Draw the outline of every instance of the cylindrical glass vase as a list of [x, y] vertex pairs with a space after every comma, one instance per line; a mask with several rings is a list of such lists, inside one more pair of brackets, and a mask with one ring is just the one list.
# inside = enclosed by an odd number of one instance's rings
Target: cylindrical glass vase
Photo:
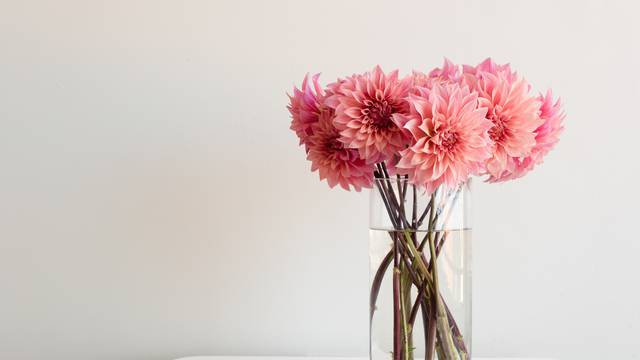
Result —
[[422, 188], [416, 188], [404, 177], [376, 178], [370, 199], [370, 360], [402, 360], [425, 359], [452, 360], [471, 358], [471, 236], [470, 211], [470, 182], [465, 183], [454, 189], [440, 188], [430, 194]]

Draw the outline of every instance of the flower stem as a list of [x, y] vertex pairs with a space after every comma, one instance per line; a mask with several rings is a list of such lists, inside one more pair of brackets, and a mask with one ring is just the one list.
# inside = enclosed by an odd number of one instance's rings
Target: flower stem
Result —
[[412, 285], [409, 279], [408, 271], [403, 262], [400, 268], [400, 300], [402, 324], [403, 336], [403, 359], [408, 360], [412, 359], [412, 336], [411, 334], [412, 330], [409, 324], [408, 320], [407, 307], [411, 305], [408, 297], [410, 296], [410, 290]]
[[401, 290], [400, 285], [400, 270], [399, 266], [400, 256], [398, 249], [398, 236], [396, 235], [394, 239], [394, 249], [393, 247], [394, 255], [393, 280], [393, 308], [394, 330], [394, 345], [393, 356], [395, 360], [402, 360], [402, 329], [401, 306], [401, 301], [400, 294]]
[[[458, 358], [457, 355], [456, 348], [451, 335], [447, 315], [444, 309], [439, 290], [439, 282], [437, 261], [433, 218], [434, 212], [432, 211], [430, 215], [429, 232], [429, 244], [431, 259], [431, 272], [434, 296], [432, 298], [434, 302], [436, 325], [441, 341], [443, 353], [444, 353], [447, 359], [454, 360]], [[435, 194], [433, 194], [431, 198], [431, 203], [435, 203]]]
[[[374, 314], [376, 307], [377, 300], [384, 276], [389, 266], [393, 260], [393, 252], [391, 249], [383, 259], [377, 270], [371, 285], [370, 300], [370, 324], [371, 324]], [[391, 231], [390, 235], [393, 239], [393, 234]]]

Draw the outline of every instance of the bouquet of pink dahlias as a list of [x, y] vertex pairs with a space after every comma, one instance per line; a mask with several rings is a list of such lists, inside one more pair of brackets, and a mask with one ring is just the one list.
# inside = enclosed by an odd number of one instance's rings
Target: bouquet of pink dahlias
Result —
[[[559, 140], [565, 115], [559, 100], [554, 100], [551, 91], [538, 95], [531, 94], [531, 85], [506, 65], [499, 65], [488, 59], [476, 66], [458, 66], [447, 60], [442, 67], [426, 73], [416, 71], [401, 79], [397, 71], [386, 73], [378, 66], [371, 71], [350, 76], [323, 87], [319, 83], [319, 75], [305, 78], [300, 89], [294, 88], [288, 108], [292, 118], [291, 127], [304, 147], [313, 170], [332, 187], [339, 185], [345, 189], [374, 188], [388, 216], [391, 249], [380, 262], [371, 285], [371, 321], [377, 308], [376, 300], [387, 268], [393, 263], [393, 346], [391, 350], [394, 360], [413, 359], [416, 347], [414, 326], [418, 312], [422, 313], [425, 359], [470, 359], [470, 351], [464, 335], [441, 294], [437, 260], [449, 234], [444, 230], [452, 209], [472, 175], [481, 176], [489, 182], [500, 182], [522, 177], [539, 164]], [[426, 205], [419, 210], [421, 196], [427, 196]], [[421, 230], [427, 232], [421, 242], [417, 235]], [[408, 188], [412, 188], [412, 196], [408, 196]]]

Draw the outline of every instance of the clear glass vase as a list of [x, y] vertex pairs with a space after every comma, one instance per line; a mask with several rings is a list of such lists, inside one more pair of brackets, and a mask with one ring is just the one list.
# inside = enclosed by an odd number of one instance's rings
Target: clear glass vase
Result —
[[370, 201], [370, 360], [388, 360], [390, 356], [394, 360], [431, 359], [471, 359], [471, 241], [470, 210], [470, 182], [463, 184], [456, 189], [446, 190], [440, 187], [432, 194], [426, 193], [424, 189], [416, 188], [403, 177], [376, 178]]

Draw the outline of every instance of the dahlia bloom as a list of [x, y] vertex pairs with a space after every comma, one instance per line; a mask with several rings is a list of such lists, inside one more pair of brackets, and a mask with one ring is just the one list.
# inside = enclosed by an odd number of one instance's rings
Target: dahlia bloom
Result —
[[536, 129], [544, 123], [539, 115], [540, 101], [535, 97], [529, 95], [529, 84], [523, 79], [512, 80], [509, 73], [501, 71], [494, 73], [480, 71], [477, 76], [477, 80], [475, 89], [478, 93], [480, 106], [488, 108], [487, 117], [493, 124], [488, 133], [493, 144], [492, 157], [486, 162], [486, 170], [489, 176], [488, 181], [494, 182], [509, 176], [517, 170], [517, 163], [519, 158], [530, 156], [536, 142]]
[[511, 180], [522, 177], [530, 171], [537, 165], [542, 163], [544, 158], [553, 148], [559, 140], [559, 136], [562, 132], [564, 128], [562, 123], [565, 116], [560, 99], [553, 101], [553, 96], [551, 90], [548, 90], [546, 94], [537, 97], [541, 104], [540, 109], [540, 117], [545, 122], [535, 130], [536, 136], [535, 135], [536, 144], [533, 148], [530, 155], [521, 159], [517, 159], [515, 169], [512, 173], [506, 175], [496, 180], [501, 181]]
[[564, 129], [563, 122], [565, 115], [560, 98], [553, 102], [553, 95], [550, 89], [544, 96], [540, 95], [537, 99], [541, 102], [540, 113], [540, 117], [545, 121], [536, 131], [536, 145], [532, 151], [532, 159], [538, 164], [542, 163], [543, 159], [553, 148], [559, 140], [560, 135]]
[[479, 106], [477, 94], [470, 91], [468, 87], [455, 84], [435, 84], [430, 92], [424, 91], [422, 95], [409, 95], [410, 112], [408, 115], [396, 114], [397, 121], [405, 124], [404, 128], [410, 132], [414, 141], [412, 146], [402, 151], [400, 160], [397, 165], [398, 171], [408, 173], [412, 182], [425, 187], [428, 193], [433, 193], [441, 184], [452, 189], [467, 180], [470, 175], [481, 173], [484, 163], [491, 155], [491, 143], [488, 132], [493, 125], [486, 117], [487, 109]]
[[428, 78], [436, 82], [455, 83], [459, 82], [462, 74], [459, 66], [450, 61], [449, 59], [445, 58], [444, 63], [442, 68], [436, 68], [429, 72]]
[[312, 125], [312, 132], [308, 140], [308, 151], [307, 158], [311, 163], [311, 170], [314, 171], [318, 170], [321, 181], [326, 179], [331, 188], [339, 185], [346, 190], [350, 190], [350, 186], [359, 191], [363, 188], [371, 188], [373, 181], [373, 165], [368, 163], [363, 159], [361, 159], [357, 150], [346, 148], [345, 144], [340, 141], [340, 133], [335, 127], [333, 122], [335, 117], [333, 109], [325, 107], [320, 113], [318, 121]]
[[370, 72], [359, 75], [354, 75], [330, 86], [335, 93], [328, 96], [326, 104], [335, 109], [336, 116], [333, 123], [340, 132], [340, 140], [349, 148], [357, 149], [361, 158], [365, 159], [368, 164], [391, 159], [396, 153], [406, 147], [408, 140], [407, 134], [393, 121], [393, 114], [406, 114], [408, 110], [408, 105], [405, 99], [408, 94], [412, 80], [410, 76], [400, 80], [396, 70], [386, 75], [378, 65]]
[[323, 92], [318, 82], [319, 74], [314, 75], [311, 80], [312, 84], [308, 81], [308, 73], [304, 78], [301, 89], [294, 87], [293, 92], [293, 96], [289, 95], [290, 103], [287, 107], [291, 115], [292, 119], [290, 129], [294, 131], [300, 140], [300, 145], [304, 145], [308, 153], [308, 139], [312, 134], [312, 125], [318, 121], [321, 110], [320, 100], [323, 96]]
[[444, 63], [442, 68], [436, 68], [432, 70], [427, 74], [417, 71], [413, 71], [413, 86], [419, 88], [424, 88], [431, 89], [435, 84], [442, 83], [460, 83], [462, 76], [462, 72], [459, 66], [450, 61], [449, 59], [445, 58]]
[[471, 87], [475, 87], [477, 78], [480, 73], [489, 73], [497, 76], [501, 74], [511, 83], [515, 82], [518, 78], [517, 73], [512, 70], [509, 64], [496, 64], [491, 58], [487, 58], [479, 64], [477, 66], [463, 65], [463, 73], [462, 77]]

